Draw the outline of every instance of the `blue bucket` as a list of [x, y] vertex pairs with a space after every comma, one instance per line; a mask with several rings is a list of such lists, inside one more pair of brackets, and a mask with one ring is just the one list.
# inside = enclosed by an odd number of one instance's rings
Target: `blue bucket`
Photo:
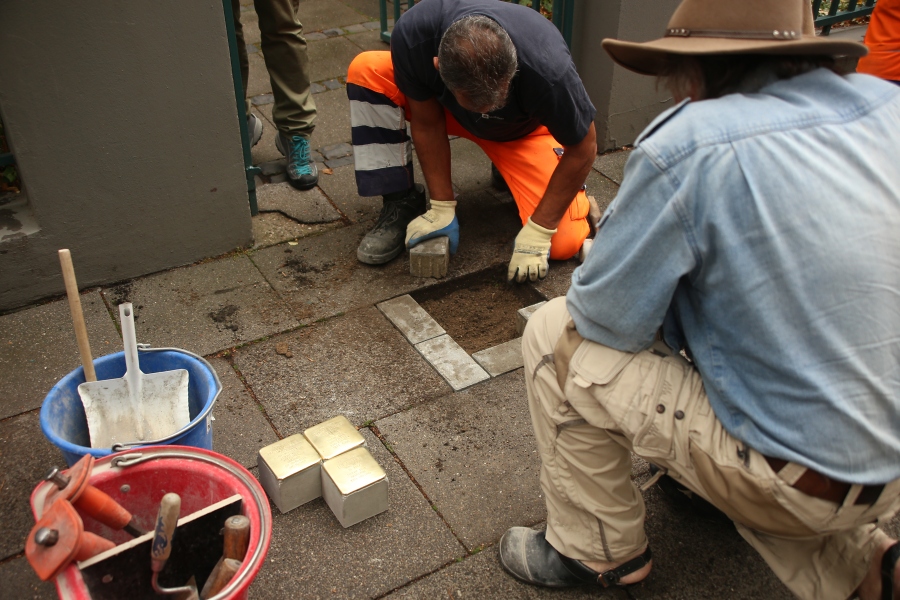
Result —
[[[221, 390], [221, 384], [212, 366], [203, 358], [187, 351], [173, 348], [140, 349], [139, 356], [140, 369], [142, 373], [152, 373], [183, 369], [187, 370], [189, 375], [189, 408], [190, 422], [186, 427], [166, 438], [143, 442], [139, 445], [183, 445], [212, 450], [212, 409]], [[40, 416], [41, 429], [48, 440], [61, 450], [69, 467], [87, 453], [97, 458], [137, 446], [117, 444], [110, 448], [91, 448], [89, 430], [83, 405], [77, 387], [85, 381], [83, 368], [79, 367], [64, 377], [52, 388], [43, 401]], [[96, 359], [94, 365], [98, 380], [117, 379], [124, 376], [126, 367], [123, 351]]]

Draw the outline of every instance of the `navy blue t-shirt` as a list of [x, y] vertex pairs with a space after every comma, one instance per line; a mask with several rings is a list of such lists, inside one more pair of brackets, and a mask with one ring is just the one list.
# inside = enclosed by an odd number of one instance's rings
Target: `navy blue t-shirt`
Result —
[[[495, 141], [509, 141], [523, 137], [543, 124], [562, 145], [575, 145], [584, 139], [596, 113], [575, 67], [568, 49], [560, 33], [552, 23], [531, 8], [497, 0], [422, 0], [405, 13], [397, 22], [391, 36], [391, 50], [395, 79], [400, 91], [413, 100], [422, 101], [435, 98], [450, 112], [465, 129], [479, 138]], [[470, 15], [483, 15], [496, 21], [508, 34], [517, 50], [518, 71], [513, 80], [508, 104], [503, 108], [485, 115], [464, 110], [445, 86], [433, 64], [443, 33], [455, 22]]]

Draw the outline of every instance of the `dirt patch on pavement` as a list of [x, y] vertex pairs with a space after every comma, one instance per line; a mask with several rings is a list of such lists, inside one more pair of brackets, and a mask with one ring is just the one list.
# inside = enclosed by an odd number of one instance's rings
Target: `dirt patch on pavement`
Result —
[[511, 284], [506, 282], [506, 265], [470, 275], [412, 293], [411, 295], [446, 331], [467, 353], [471, 354], [503, 343], [518, 337], [516, 329], [518, 309], [546, 300], [543, 296], [528, 284]]

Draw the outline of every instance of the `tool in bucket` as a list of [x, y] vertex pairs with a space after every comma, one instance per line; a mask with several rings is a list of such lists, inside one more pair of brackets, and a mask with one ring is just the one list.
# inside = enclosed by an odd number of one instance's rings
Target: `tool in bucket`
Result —
[[247, 551], [250, 533], [250, 519], [243, 515], [235, 515], [226, 519], [223, 528], [223, 555], [216, 564], [203, 587], [200, 596], [201, 600], [207, 600], [217, 594], [229, 583], [240, 568]]
[[85, 380], [89, 382], [96, 381], [96, 376], [81, 303], [70, 250], [61, 248], [58, 252], [75, 333], [84, 372]]
[[191, 577], [186, 586], [171, 588], [161, 587], [158, 582], [159, 573], [163, 570], [171, 552], [173, 538], [181, 507], [181, 499], [179, 495], [171, 492], [163, 496], [156, 521], [155, 532], [151, 547], [152, 588], [158, 594], [176, 595], [177, 600], [200, 600], [194, 577]]
[[77, 388], [84, 405], [92, 448], [110, 447], [116, 444], [140, 442], [164, 438], [175, 433], [189, 424], [188, 370], [182, 369], [145, 374], [140, 371], [132, 303], [119, 304], [126, 368], [124, 378], [81, 383]]

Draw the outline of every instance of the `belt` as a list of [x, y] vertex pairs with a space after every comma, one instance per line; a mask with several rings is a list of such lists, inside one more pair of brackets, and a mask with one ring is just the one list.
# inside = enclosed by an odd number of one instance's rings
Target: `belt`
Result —
[[[803, 474], [792, 486], [799, 491], [810, 496], [833, 502], [839, 505], [843, 504], [853, 484], [835, 480], [808, 468]], [[881, 485], [864, 485], [853, 505], [870, 505], [875, 503], [880, 496], [885, 486]], [[772, 469], [777, 473], [789, 462], [782, 459], [763, 456]]]

